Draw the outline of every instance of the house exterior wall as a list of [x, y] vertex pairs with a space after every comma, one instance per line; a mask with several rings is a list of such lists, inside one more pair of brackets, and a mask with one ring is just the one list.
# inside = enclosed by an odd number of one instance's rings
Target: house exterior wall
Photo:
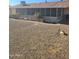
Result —
[[[24, 18], [22, 17], [32, 20], [37, 20], [38, 19], [34, 14], [34, 13], [39, 12], [42, 14], [43, 18], [46, 22], [53, 22], [51, 23], [56, 22], [57, 22], [61, 20], [62, 20], [62, 16], [66, 14], [69, 14], [69, 8], [29, 8], [31, 9], [23, 8], [15, 8], [17, 9], [13, 8], [11, 10], [10, 8], [10, 13], [14, 15], [16, 15], [20, 14], [20, 17]], [[50, 13], [50, 11], [51, 11], [51, 12]]]
[[64, 8], [64, 14], [69, 14], [69, 8]]
[[12, 15], [16, 15], [16, 9], [14, 8], [9, 8], [9, 14]]

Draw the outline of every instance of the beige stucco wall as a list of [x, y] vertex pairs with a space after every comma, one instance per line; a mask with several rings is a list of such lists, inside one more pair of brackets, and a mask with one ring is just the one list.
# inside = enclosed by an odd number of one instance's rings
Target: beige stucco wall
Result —
[[14, 8], [9, 8], [9, 14], [12, 15], [16, 15], [16, 9]]

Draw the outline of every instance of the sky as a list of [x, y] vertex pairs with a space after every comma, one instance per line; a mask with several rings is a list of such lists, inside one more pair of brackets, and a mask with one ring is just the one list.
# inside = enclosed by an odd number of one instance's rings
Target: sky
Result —
[[[26, 3], [34, 3], [45, 2], [45, 0], [9, 0], [9, 5], [15, 5], [20, 3], [20, 1], [26, 1]], [[54, 2], [59, 1], [61, 0], [46, 0], [49, 2]]]

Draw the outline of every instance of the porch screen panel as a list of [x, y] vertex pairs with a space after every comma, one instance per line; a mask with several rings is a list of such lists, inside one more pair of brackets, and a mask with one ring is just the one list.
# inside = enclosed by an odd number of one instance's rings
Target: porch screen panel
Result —
[[58, 8], [58, 15], [56, 16], [61, 16], [61, 12], [62, 14], [61, 9], [62, 8]]
[[51, 8], [51, 16], [56, 17], [56, 8]]
[[32, 10], [33, 9], [29, 8], [27, 10], [27, 15], [32, 15]]
[[62, 17], [64, 14], [64, 8], [62, 8], [61, 12], [62, 10]]
[[27, 15], [27, 9], [25, 7], [24, 12], [25, 10], [24, 15]]
[[45, 12], [46, 16], [50, 16], [50, 8], [46, 8], [46, 14]]
[[40, 13], [40, 8], [36, 8], [36, 12], [37, 14]]
[[20, 9], [18, 8], [16, 8], [16, 13], [20, 13]]
[[26, 15], [30, 14], [29, 13], [28, 9], [26, 9]]
[[31, 12], [33, 16], [35, 13], [35, 8], [31, 8]]
[[45, 8], [41, 8], [40, 11], [41, 9], [41, 16], [45, 16]]
[[31, 12], [32, 10], [32, 15], [37, 15], [35, 14], [39, 13], [39, 9], [37, 8], [32, 8]]
[[23, 8], [16, 8], [16, 13], [23, 15], [25, 14], [25, 9]]

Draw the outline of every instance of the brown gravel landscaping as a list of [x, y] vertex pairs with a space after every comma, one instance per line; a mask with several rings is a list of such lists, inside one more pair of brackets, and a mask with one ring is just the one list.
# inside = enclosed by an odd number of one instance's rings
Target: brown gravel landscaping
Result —
[[60, 24], [61, 25], [57, 24], [50, 24], [38, 22], [33, 21], [21, 20], [9, 20], [9, 28], [10, 26], [9, 31], [9, 50], [10, 56], [9, 54], [10, 59], [68, 59], [69, 45], [69, 36], [63, 35], [64, 34], [60, 35], [58, 31], [60, 29], [64, 31], [68, 34], [69, 25], [68, 27], [68, 25]]

